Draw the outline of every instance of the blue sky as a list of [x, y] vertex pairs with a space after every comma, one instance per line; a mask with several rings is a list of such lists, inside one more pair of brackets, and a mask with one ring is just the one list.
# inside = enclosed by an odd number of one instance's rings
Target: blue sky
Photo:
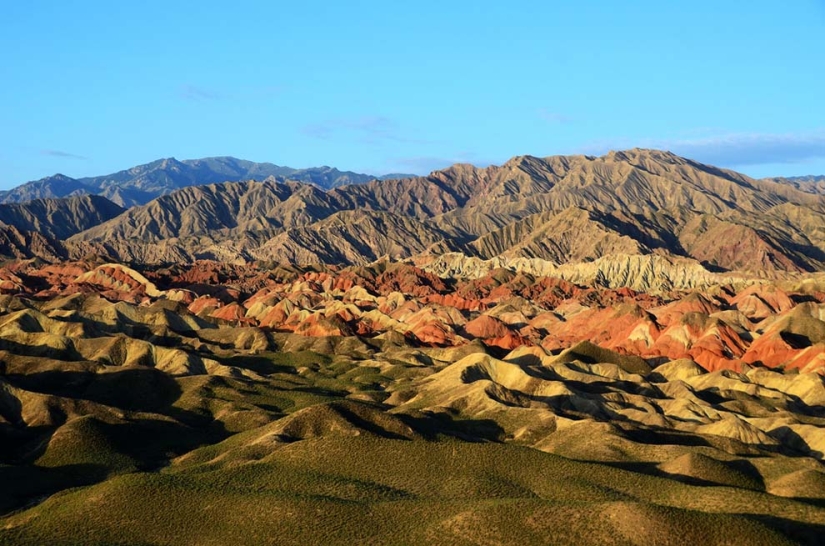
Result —
[[298, 167], [325, 165], [368, 173], [402, 172], [425, 173], [455, 162], [497, 164], [514, 155], [596, 154], [635, 146], [665, 148], [702, 161], [736, 169], [753, 176], [825, 174], [825, 0], [765, 1], [622, 2], [606, 1], [548, 2], [525, 1], [303, 2], [117, 2], [7, 1], [0, 8], [0, 189], [58, 172], [78, 177], [112, 172], [163, 157], [191, 158], [225, 155]]

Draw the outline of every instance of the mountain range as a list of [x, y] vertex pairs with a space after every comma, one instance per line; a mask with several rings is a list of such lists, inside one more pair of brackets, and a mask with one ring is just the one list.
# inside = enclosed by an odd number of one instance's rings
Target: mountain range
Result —
[[126, 208], [144, 204], [157, 197], [184, 187], [228, 181], [257, 180], [274, 177], [310, 183], [326, 189], [348, 184], [359, 184], [379, 178], [405, 176], [399, 174], [380, 177], [323, 167], [297, 169], [266, 163], [259, 163], [228, 157], [211, 157], [202, 159], [178, 161], [174, 158], [161, 159], [112, 174], [76, 179], [60, 174], [29, 182], [7, 191], [0, 192], [0, 203], [16, 203], [45, 198], [60, 198], [87, 194], [102, 195], [117, 204]]
[[[325, 190], [316, 185], [275, 178], [187, 186], [125, 211], [99, 197], [82, 205], [100, 208], [94, 216], [83, 212], [77, 197], [53, 201], [36, 201], [7, 210], [30, 211], [26, 214], [0, 211], [0, 220], [19, 230], [37, 232], [48, 240], [49, 254], [75, 258], [94, 256], [124, 263], [171, 263], [210, 259], [239, 263], [255, 261], [364, 265], [378, 259], [409, 260], [453, 272], [487, 263], [517, 263], [545, 271], [562, 266], [600, 264], [625, 276], [631, 256], [646, 256], [695, 264], [682, 271], [737, 272], [766, 276], [815, 271], [825, 266], [825, 197], [809, 186], [774, 180], [759, 180], [660, 151], [636, 149], [600, 156], [516, 157], [499, 166], [481, 168], [459, 164], [424, 177], [364, 182]], [[18, 249], [12, 256], [31, 254], [31, 249]], [[79, 215], [76, 220], [66, 220], [65, 215]]]
[[780, 178], [774, 178], [771, 180], [778, 182], [792, 185], [795, 188], [808, 193], [819, 194], [825, 194], [825, 176], [812, 176], [804, 176]]

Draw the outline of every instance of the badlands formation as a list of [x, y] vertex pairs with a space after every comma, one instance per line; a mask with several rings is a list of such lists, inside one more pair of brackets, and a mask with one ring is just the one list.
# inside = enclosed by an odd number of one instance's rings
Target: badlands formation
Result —
[[819, 544], [825, 534], [825, 283], [825, 199], [812, 182], [759, 181], [662, 152], [635, 150], [600, 157], [516, 158], [498, 168], [458, 166], [423, 177], [325, 188], [280, 180], [190, 186], [127, 210], [92, 194], [0, 205], [0, 251], [6, 256], [0, 274], [0, 544]]

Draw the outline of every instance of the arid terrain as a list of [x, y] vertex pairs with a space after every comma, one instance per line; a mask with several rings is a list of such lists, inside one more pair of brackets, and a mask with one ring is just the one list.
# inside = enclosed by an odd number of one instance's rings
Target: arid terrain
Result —
[[[158, 187], [155, 200], [135, 198], [155, 178], [124, 177], [89, 179], [70, 197], [53, 198], [55, 177], [8, 194], [0, 212], [0, 440], [0, 544], [820, 544], [825, 534], [825, 201], [816, 178], [757, 180], [663, 152], [632, 149], [603, 156], [518, 157], [497, 168], [460, 165], [422, 177], [386, 180], [288, 181], [295, 169], [267, 179]], [[191, 162], [151, 167], [183, 170], [207, 163]], [[242, 162], [238, 176], [262, 169]], [[133, 199], [107, 200], [128, 190]]]

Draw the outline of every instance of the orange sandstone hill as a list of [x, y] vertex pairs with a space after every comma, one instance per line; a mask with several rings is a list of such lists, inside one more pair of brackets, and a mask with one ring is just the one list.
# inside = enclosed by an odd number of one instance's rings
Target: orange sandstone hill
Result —
[[478, 278], [462, 280], [444, 279], [410, 264], [381, 262], [369, 266], [264, 268], [257, 266], [199, 262], [190, 266], [140, 267], [140, 271], [123, 265], [68, 262], [58, 265], [41, 265], [31, 261], [18, 261], [0, 269], [0, 293], [33, 301], [48, 301], [76, 295], [99, 295], [112, 302], [125, 302], [145, 306], [168, 301], [176, 313], [232, 327], [257, 327], [269, 332], [294, 333], [307, 337], [351, 337], [355, 339], [398, 339], [404, 345], [430, 347], [459, 347], [477, 342], [494, 352], [525, 346], [556, 355], [585, 341], [622, 355], [639, 357], [652, 365], [687, 358], [709, 371], [728, 369], [739, 372], [755, 367], [825, 373], [825, 277], [812, 276], [806, 282], [741, 279], [733, 284], [718, 285], [704, 290], [674, 290], [652, 293], [626, 288], [578, 285], [560, 278], [496, 269]]

